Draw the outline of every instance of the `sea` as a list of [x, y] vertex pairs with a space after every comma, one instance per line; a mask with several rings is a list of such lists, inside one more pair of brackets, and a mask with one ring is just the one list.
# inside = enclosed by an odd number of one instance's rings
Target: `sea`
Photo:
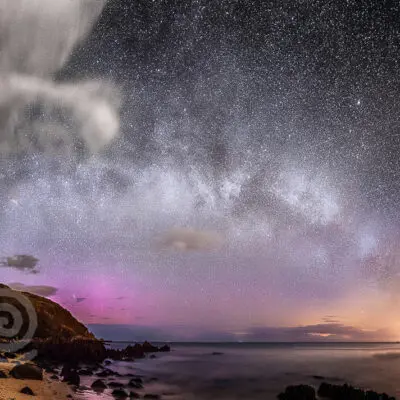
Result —
[[[109, 368], [123, 375], [128, 374], [140, 375], [144, 382], [144, 389], [133, 390], [142, 396], [146, 394], [159, 395], [162, 400], [266, 400], [273, 399], [289, 385], [302, 384], [309, 384], [317, 389], [322, 381], [338, 384], [347, 383], [363, 389], [370, 389], [380, 392], [385, 392], [400, 399], [400, 344], [395, 343], [171, 343], [171, 353], [156, 353], [154, 358], [149, 357], [132, 362], [113, 362]], [[109, 389], [97, 394], [84, 386], [90, 387], [93, 377], [82, 377], [82, 388], [77, 393], [78, 400], [107, 399], [114, 399]], [[127, 383], [130, 377], [112, 377], [105, 380]], [[113, 343], [111, 347], [120, 348], [126, 347], [128, 343]]]

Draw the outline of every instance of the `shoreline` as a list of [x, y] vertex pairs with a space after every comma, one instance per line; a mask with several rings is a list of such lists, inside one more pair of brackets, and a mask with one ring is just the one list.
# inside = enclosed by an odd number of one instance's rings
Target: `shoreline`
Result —
[[[31, 399], [44, 400], [66, 399], [74, 395], [72, 388], [66, 383], [59, 380], [54, 380], [50, 378], [51, 374], [43, 371], [43, 380], [21, 379], [17, 379], [9, 375], [12, 368], [19, 364], [25, 364], [17, 359], [6, 362], [0, 362], [0, 372], [4, 372], [7, 376], [6, 378], [0, 378], [0, 400], [8, 400], [12, 399], [19, 400]], [[21, 389], [26, 387], [28, 387], [33, 391], [34, 396], [21, 393]]]

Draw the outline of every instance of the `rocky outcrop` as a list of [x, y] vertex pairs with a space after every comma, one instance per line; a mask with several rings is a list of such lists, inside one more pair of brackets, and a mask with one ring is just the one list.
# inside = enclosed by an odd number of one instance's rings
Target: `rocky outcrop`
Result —
[[332, 400], [342, 400], [346, 399], [351, 400], [364, 400], [362, 399], [371, 400], [375, 399], [384, 400], [395, 400], [395, 397], [390, 397], [385, 393], [381, 394], [371, 391], [366, 392], [362, 390], [346, 384], [342, 385], [334, 385], [324, 382], [320, 386], [318, 390], [318, 396], [324, 398]]
[[[36, 361], [44, 368], [49, 367], [49, 363], [63, 363], [67, 362], [76, 366], [81, 362], [88, 364], [101, 362], [106, 359], [133, 361], [135, 359], [145, 357], [145, 353], [164, 352], [170, 351], [168, 344], [159, 348], [148, 342], [127, 347], [123, 350], [106, 349], [103, 341], [97, 340], [91, 332], [68, 311], [58, 304], [46, 298], [27, 292], [20, 292], [12, 289], [5, 285], [0, 284], [0, 304], [7, 304], [17, 308], [22, 316], [22, 327], [13, 340], [27, 339], [27, 343], [23, 348], [24, 352], [32, 350], [37, 350]], [[14, 318], [10, 318], [9, 313], [0, 311], [0, 318], [5, 318], [11, 327]], [[37, 328], [34, 332], [27, 334], [30, 330], [33, 318], [37, 318]], [[8, 342], [9, 338], [0, 337], [0, 351], [2, 341]], [[13, 354], [3, 354], [7, 358], [12, 358]], [[100, 378], [104, 375], [97, 374]], [[28, 306], [34, 309], [29, 310]]]
[[169, 352], [170, 348], [167, 344], [159, 348], [153, 345], [148, 342], [144, 342], [143, 344], [136, 343], [135, 345], [131, 345], [122, 350], [110, 349], [106, 350], [106, 357], [114, 360], [125, 361], [132, 361], [135, 359], [145, 358], [146, 353], [165, 352]]
[[33, 348], [39, 352], [36, 358], [39, 362], [45, 362], [62, 363], [67, 362], [76, 365], [82, 362], [83, 363], [91, 364], [103, 361], [106, 357], [106, 350], [103, 343], [95, 339], [88, 339], [77, 337], [76, 338], [66, 339], [59, 339], [49, 338], [45, 340], [34, 340], [27, 349]]
[[[77, 363], [81, 361], [92, 362], [102, 361], [106, 355], [106, 350], [103, 343], [97, 340], [93, 334], [89, 332], [86, 326], [73, 317], [71, 313], [58, 304], [46, 298], [31, 293], [15, 291], [4, 285], [0, 285], [0, 304], [8, 304], [18, 309], [22, 316], [22, 326], [14, 340], [23, 339], [28, 339], [29, 343], [27, 346], [23, 347], [23, 351], [37, 350], [37, 360], [44, 360], [58, 362], [68, 361]], [[27, 335], [32, 326], [33, 318], [37, 318], [37, 329], [31, 334]], [[0, 312], [0, 318], [3, 317], [9, 321], [10, 314]], [[27, 306], [32, 307], [35, 315], [32, 315], [32, 311]]]
[[316, 395], [315, 390], [313, 387], [306, 385], [300, 385], [296, 386], [288, 386], [285, 391], [285, 392], [278, 395], [278, 399], [281, 400], [316, 400]]
[[[334, 385], [324, 382], [322, 382], [318, 390], [318, 398], [321, 398], [329, 400], [395, 400], [395, 398], [390, 396], [385, 393], [380, 394], [372, 391], [365, 391], [346, 384], [342, 385]], [[304, 385], [299, 385], [295, 386], [288, 386], [284, 392], [278, 395], [278, 400], [316, 400], [316, 395], [315, 390], [312, 386]]]
[[[20, 333], [22, 338], [25, 331], [26, 333], [29, 326], [32, 322], [22, 303], [18, 301], [18, 294], [27, 298], [34, 308], [37, 316], [37, 327], [34, 338], [39, 339], [46, 339], [50, 338], [60, 340], [64, 340], [79, 337], [87, 339], [95, 340], [94, 335], [89, 332], [86, 326], [73, 317], [71, 313], [58, 304], [46, 298], [26, 292], [21, 292], [10, 289], [8, 286], [0, 284], [0, 289], [2, 289], [0, 296], [0, 304], [9, 304], [17, 308], [21, 313], [23, 317], [23, 324]], [[8, 318], [8, 315], [0, 313], [0, 317]], [[7, 295], [7, 291], [10, 291], [10, 296]]]

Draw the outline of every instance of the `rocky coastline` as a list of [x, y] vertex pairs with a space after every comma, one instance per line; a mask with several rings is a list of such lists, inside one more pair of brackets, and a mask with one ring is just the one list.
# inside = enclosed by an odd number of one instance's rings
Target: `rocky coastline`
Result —
[[[76, 398], [82, 391], [97, 394], [106, 393], [117, 399], [137, 398], [152, 399], [162, 399], [160, 394], [146, 392], [146, 384], [152, 380], [133, 373], [121, 374], [114, 369], [114, 362], [125, 361], [132, 362], [139, 359], [156, 357], [155, 353], [169, 352], [171, 348], [167, 345], [157, 347], [148, 342], [132, 344], [123, 349], [114, 349], [107, 346], [108, 342], [96, 338], [83, 324], [78, 321], [66, 310], [56, 303], [39, 296], [23, 292], [22, 294], [32, 304], [38, 324], [34, 336], [25, 342], [18, 337], [12, 340], [0, 337], [0, 375], [1, 399], [25, 399], [33, 396], [39, 400], [54, 400], [70, 398]], [[338, 400], [395, 400], [395, 398], [383, 393], [378, 393], [371, 390], [363, 390], [346, 384], [336, 385], [325, 382], [325, 377], [314, 375], [315, 379], [321, 382], [318, 388], [308, 385], [289, 386], [281, 393], [277, 395], [277, 400], [315, 400], [319, 399]], [[18, 297], [21, 292], [17, 292], [1, 284], [0, 303], [10, 304], [15, 307], [19, 306]], [[29, 312], [22, 321], [22, 332], [29, 328]], [[4, 351], [13, 343], [18, 350], [14, 351]], [[0, 318], [8, 317], [0, 312]], [[29, 359], [25, 358], [27, 354], [31, 355]]]
[[[158, 347], [148, 342], [134, 344], [119, 350], [108, 347], [104, 341], [98, 339], [81, 323], [77, 320], [64, 308], [48, 299], [25, 292], [18, 292], [5, 285], [0, 285], [1, 292], [0, 299], [0, 304], [8, 304], [20, 309], [22, 296], [30, 302], [33, 307], [37, 324], [33, 337], [25, 337], [32, 319], [32, 311], [20, 310], [23, 318], [19, 336], [11, 339], [0, 337], [0, 383], [2, 390], [1, 394], [6, 393], [6, 398], [20, 398], [16, 395], [34, 396], [38, 399], [46, 399], [73, 398], [75, 393], [80, 390], [91, 390], [98, 393], [107, 390], [116, 398], [158, 398], [156, 394], [146, 393], [139, 394], [134, 391], [139, 389], [143, 392], [144, 385], [143, 378], [132, 374], [121, 376], [109, 366], [115, 361], [132, 361], [149, 356], [154, 357], [154, 353], [171, 351], [168, 345]], [[92, 383], [90, 388], [81, 386], [81, 377], [92, 377]], [[0, 312], [0, 316], [9, 321], [9, 315]], [[15, 351], [7, 351], [10, 347], [18, 349]], [[59, 386], [55, 390], [54, 385]]]

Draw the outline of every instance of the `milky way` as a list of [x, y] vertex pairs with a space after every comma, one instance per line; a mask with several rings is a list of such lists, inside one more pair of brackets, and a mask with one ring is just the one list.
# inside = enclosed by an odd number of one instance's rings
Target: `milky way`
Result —
[[[399, 9], [351, 1], [341, 4], [294, 1], [286, 6], [279, 1], [252, 2], [248, 1], [129, 2], [109, 0], [90, 36], [77, 45], [66, 66], [64, 52], [71, 53], [73, 46], [60, 47], [62, 38], [48, 39], [61, 62], [46, 72], [47, 63], [21, 71], [0, 57], [1, 84], [12, 88], [1, 94], [1, 136], [0, 255], [28, 253], [40, 258], [40, 273], [35, 276], [4, 268], [4, 280], [33, 286], [50, 285], [59, 289], [55, 297], [89, 323], [115, 323], [167, 327], [183, 336], [194, 331], [245, 332], [253, 327], [312, 325], [333, 314], [342, 325], [371, 329], [386, 328], [396, 335], [400, 332], [391, 320], [396, 313], [397, 258], [390, 258], [398, 238], [398, 132], [400, 35], [393, 22]], [[70, 3], [85, 5], [91, 23], [99, 12], [90, 8], [90, 1]], [[32, 49], [40, 60], [47, 59], [40, 46]], [[121, 93], [123, 97], [120, 122], [115, 119]], [[44, 2], [52, 19], [58, 9]], [[4, 35], [7, 18], [1, 17], [0, 35]], [[25, 44], [11, 41], [20, 52]], [[17, 35], [18, 25], [13, 24], [13, 35]]]

